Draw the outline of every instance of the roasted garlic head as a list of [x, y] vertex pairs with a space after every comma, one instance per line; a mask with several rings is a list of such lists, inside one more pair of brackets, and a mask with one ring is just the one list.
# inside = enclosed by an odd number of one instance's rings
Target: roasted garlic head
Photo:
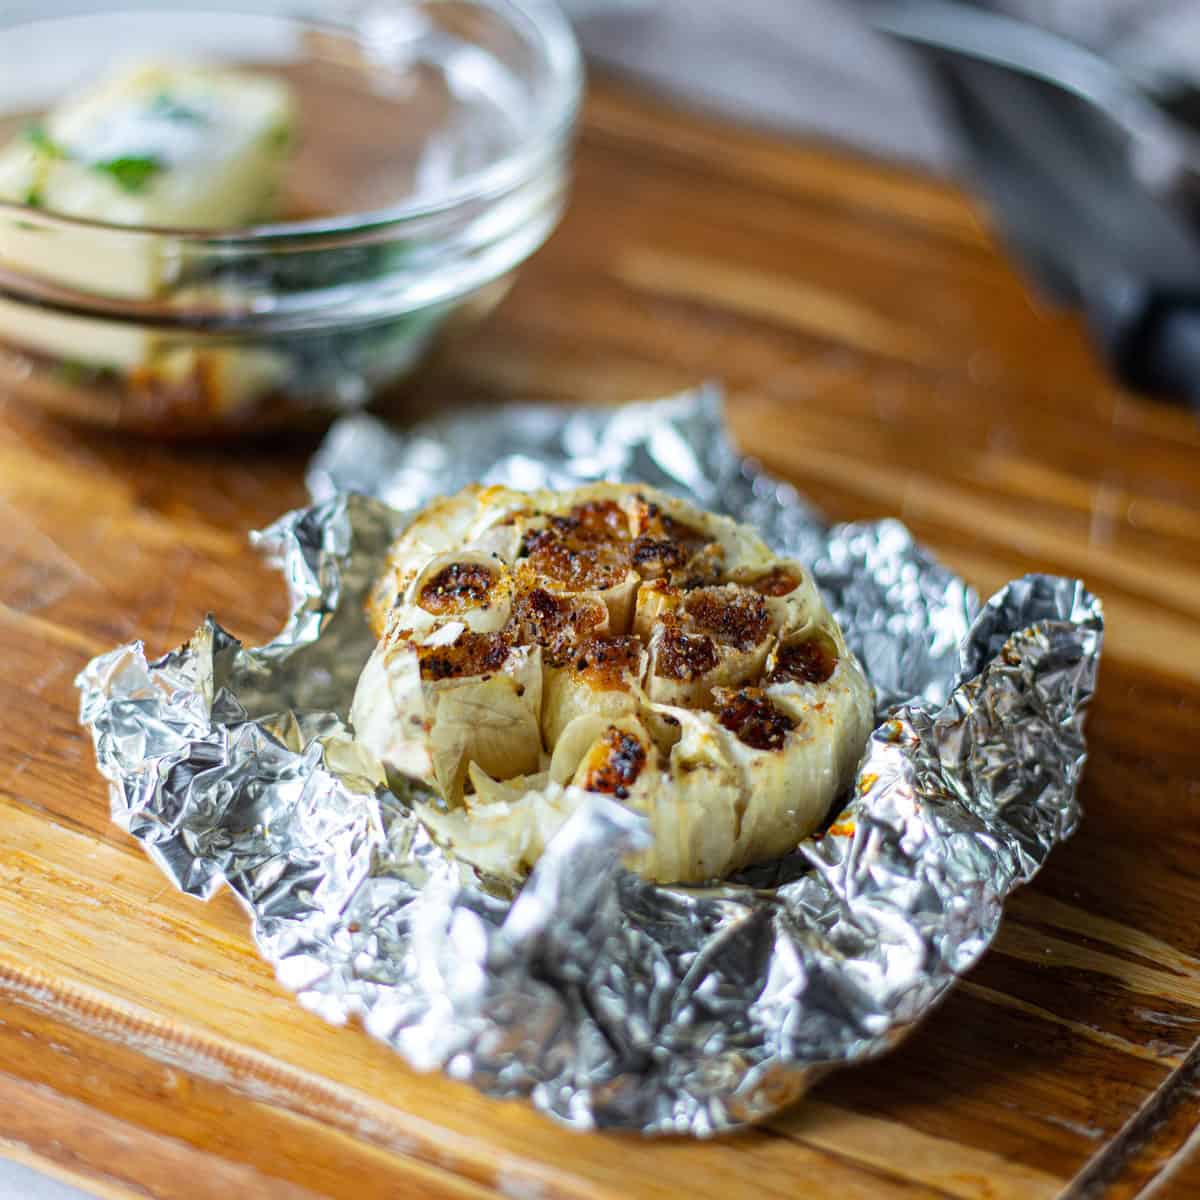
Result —
[[418, 810], [436, 837], [457, 855], [490, 875], [519, 880], [587, 792], [606, 793], [647, 817], [655, 840], [629, 864], [647, 878], [662, 882], [703, 882], [788, 852], [817, 827], [851, 776], [872, 724], [871, 689], [803, 566], [775, 557], [753, 530], [646, 487], [604, 483], [556, 493], [473, 487], [430, 505], [399, 537], [366, 608], [379, 642], [360, 679], [350, 715], [357, 737], [390, 772], [431, 782], [441, 801]]

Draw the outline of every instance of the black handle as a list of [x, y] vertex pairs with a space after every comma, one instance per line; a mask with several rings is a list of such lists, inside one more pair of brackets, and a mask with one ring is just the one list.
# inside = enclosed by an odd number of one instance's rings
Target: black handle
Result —
[[1200, 411], [1200, 293], [1174, 293], [1155, 291], [1135, 283], [1111, 282], [1088, 289], [1082, 302], [1089, 329], [1122, 383], [1134, 390], [1180, 398]]

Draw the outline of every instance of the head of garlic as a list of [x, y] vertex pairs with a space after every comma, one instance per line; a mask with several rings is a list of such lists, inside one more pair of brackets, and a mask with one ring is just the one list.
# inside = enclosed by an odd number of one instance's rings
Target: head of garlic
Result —
[[366, 607], [379, 642], [359, 681], [350, 716], [357, 740], [391, 773], [431, 783], [438, 801], [418, 807], [420, 815], [443, 846], [492, 877], [518, 884], [552, 836], [590, 791], [604, 793], [646, 816], [654, 839], [629, 865], [659, 882], [703, 882], [787, 852], [818, 827], [849, 780], [871, 727], [871, 689], [802, 564], [776, 558], [753, 530], [644, 486], [599, 483], [570, 491], [521, 493], [503, 487], [468, 488], [425, 509], [397, 540]]

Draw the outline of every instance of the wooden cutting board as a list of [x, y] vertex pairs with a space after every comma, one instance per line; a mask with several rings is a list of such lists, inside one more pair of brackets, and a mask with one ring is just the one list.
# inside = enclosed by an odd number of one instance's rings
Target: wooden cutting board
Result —
[[221, 449], [169, 449], [56, 427], [0, 402], [0, 1149], [115, 1197], [469, 1197], [550, 1198], [901, 1197], [1200, 1196], [1196, 1123], [1200, 1065], [1200, 428], [1187, 412], [1125, 395], [1104, 379], [1074, 322], [1044, 310], [997, 251], [972, 204], [949, 186], [814, 146], [789, 143], [684, 116], [605, 81], [591, 89], [570, 216], [488, 324], [413, 390], [416, 412], [467, 399], [553, 397], [604, 403], [653, 396], [714, 376], [727, 381], [737, 440], [839, 519], [897, 515], [985, 593], [1024, 570], [1043, 569], [1083, 577], [1106, 601], [1110, 633], [1091, 725], [1083, 830], [1013, 902], [995, 947], [924, 1028], [886, 1061], [831, 1077], [808, 1102], [752, 1132], [704, 1144], [566, 1133], [519, 1103], [495, 1103], [440, 1077], [420, 1077], [356, 1028], [334, 1029], [299, 1008], [254, 953], [244, 917], [227, 895], [205, 905], [178, 895], [108, 818], [106, 793], [77, 724], [73, 676], [89, 656], [138, 636], [156, 653], [182, 641], [208, 609], [247, 641], [265, 640], [284, 617], [283, 585], [247, 548], [245, 532], [299, 503], [310, 441]]

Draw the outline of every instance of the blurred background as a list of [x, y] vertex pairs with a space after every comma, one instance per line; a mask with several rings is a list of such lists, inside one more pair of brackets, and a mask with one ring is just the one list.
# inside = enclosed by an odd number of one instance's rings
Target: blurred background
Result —
[[[387, 0], [254, 0], [246, 5], [217, 0], [172, 33], [170, 4], [127, 0], [139, 13], [114, 23], [100, 15], [108, 0], [72, 0], [59, 6], [17, 0], [0, 6], [0, 109], [16, 134], [49, 103], [128, 51], [130, 37], [163, 54], [185, 41], [198, 54], [271, 60], [300, 96], [299, 148], [281, 186], [283, 218], [339, 215], [345, 251], [251, 239], [227, 256], [183, 235], [169, 247], [147, 234], [147, 253], [185, 265], [139, 298], [147, 343], [155, 343], [151, 388], [121, 361], [62, 365], [66, 337], [29, 344], [0, 384], [57, 413], [105, 425], [180, 436], [351, 411], [403, 381], [438, 341], [476, 321], [500, 301], [516, 268], [556, 226], [569, 196], [569, 134], [580, 79], [570, 35], [548, 0], [531, 0], [526, 22], [550, 40], [515, 51], [495, 11], [472, 29], [469, 4]], [[773, 131], [831, 143], [956, 178], [978, 196], [1005, 248], [1041, 302], [1078, 313], [1111, 376], [1134, 392], [1200, 403], [1200, 2], [1192, 0], [720, 0], [562, 0], [592, 70], [612, 72], [676, 104]], [[55, 230], [25, 210], [10, 232], [10, 249], [33, 228], [25, 274], [16, 282], [32, 307], [11, 317], [26, 331], [41, 322], [39, 304], [66, 302], [46, 292], [47, 249], [68, 265], [123, 257], [127, 242], [82, 230]], [[548, 167], [485, 220], [455, 189], [488, 161], [522, 170], [521, 144], [549, 154]], [[449, 200], [460, 227], [402, 233], [385, 254], [367, 226], [346, 227], [391, 203]], [[72, 288], [71, 311], [92, 314], [103, 346], [115, 344], [109, 279], [71, 267], [48, 277]], [[212, 399], [196, 372], [213, 364], [245, 383]], [[66, 9], [87, 13], [62, 36], [43, 31], [44, 17]], [[357, 294], [361, 320], [330, 302], [332, 280]], [[310, 15], [345, 27], [335, 39], [320, 21], [295, 42]], [[320, 341], [297, 336], [301, 308]], [[41, 56], [37, 38], [57, 37], [54, 53]], [[193, 339], [151, 330], [204, 330]], [[300, 43], [312, 61], [289, 62]]]
[[[873, 19], [896, 12], [938, 7], [865, 0], [710, 0], [702, 5], [683, 0], [567, 0], [591, 61], [623, 70], [679, 98], [779, 129], [819, 134], [873, 153], [947, 171], [964, 164], [940, 97], [921, 64], [902, 46], [872, 28]], [[1006, 0], [987, 7], [1072, 39], [1139, 77], [1158, 75], [1200, 80], [1200, 3], [1191, 0]]]
[[572, 6], [588, 58], [684, 101], [779, 130], [813, 135], [959, 177], [984, 200], [995, 229], [1043, 300], [1081, 313], [1095, 345], [1120, 383], [1140, 392], [1196, 403], [1200, 395], [1200, 7], [1194, 0], [1006, 0], [954, 3], [941, 0], [795, 0], [718, 0], [699, 6], [683, 0], [577, 0]]

